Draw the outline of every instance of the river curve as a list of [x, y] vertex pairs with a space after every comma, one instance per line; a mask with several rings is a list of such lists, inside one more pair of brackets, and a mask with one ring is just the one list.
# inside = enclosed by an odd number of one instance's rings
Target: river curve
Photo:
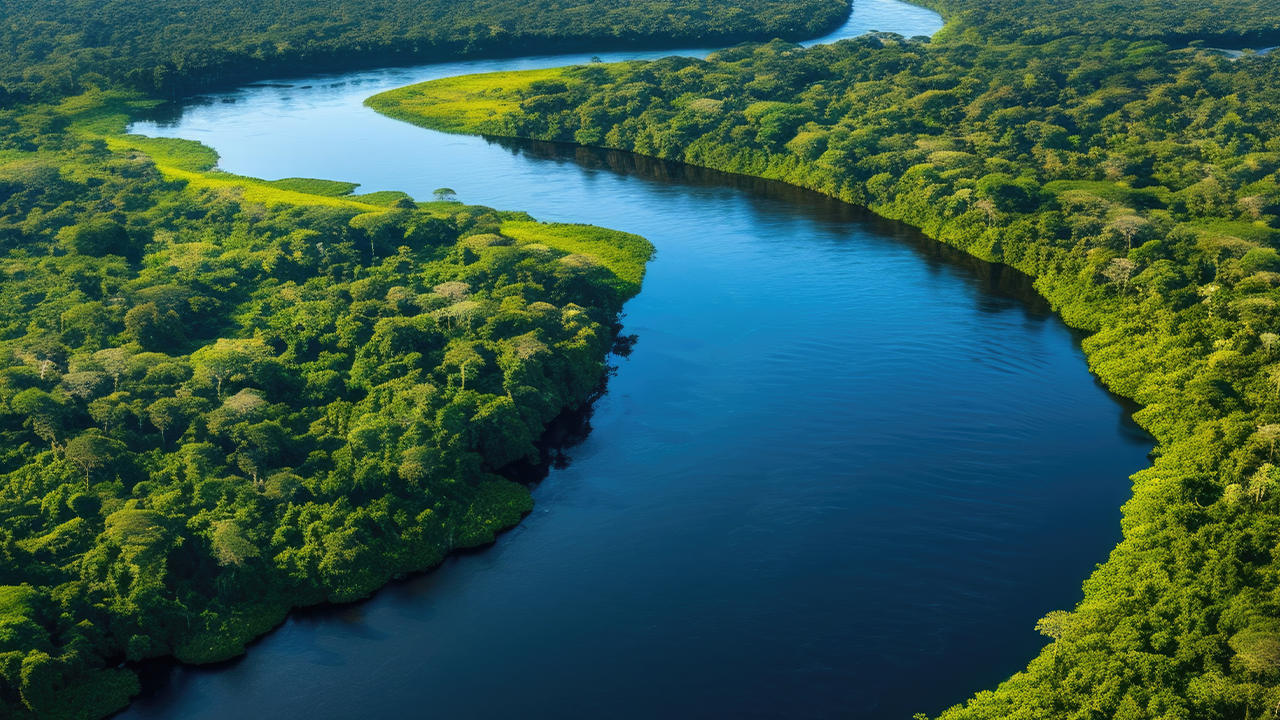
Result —
[[[1016, 672], [1043, 643], [1031, 627], [1046, 611], [1073, 606], [1082, 580], [1119, 539], [1119, 506], [1128, 496], [1127, 475], [1145, 465], [1151, 441], [1088, 373], [1077, 340], [1016, 272], [969, 258], [858, 208], [787, 186], [611, 152], [438, 134], [378, 116], [360, 102], [385, 89], [446, 75], [584, 63], [577, 55], [458, 63], [261, 83], [189, 103], [167, 118], [135, 125], [135, 132], [200, 140], [218, 150], [227, 171], [259, 177], [319, 177], [364, 183], [361, 192], [398, 188], [421, 198], [446, 185], [467, 202], [528, 211], [540, 220], [591, 223], [645, 235], [659, 248], [640, 296], [627, 305], [626, 329], [641, 338], [590, 417], [591, 433], [535, 491], [535, 513], [489, 548], [451, 558], [438, 570], [394, 584], [363, 603], [302, 611], [234, 661], [210, 668], [153, 667], [146, 692], [120, 718], [536, 718], [889, 718], [936, 712]], [[929, 36], [942, 25], [936, 14], [891, 0], [865, 0], [833, 40], [874, 30]], [[606, 61], [660, 56], [664, 53], [600, 54]]]

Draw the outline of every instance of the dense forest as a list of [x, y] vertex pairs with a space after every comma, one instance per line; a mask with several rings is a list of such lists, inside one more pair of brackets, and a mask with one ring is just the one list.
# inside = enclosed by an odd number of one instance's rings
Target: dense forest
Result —
[[[1025, 671], [943, 714], [944, 719], [1019, 718], [1226, 719], [1272, 716], [1280, 705], [1280, 256], [1280, 58], [1247, 54], [1238, 61], [1194, 45], [1107, 35], [1157, 25], [1173, 13], [1233, 12], [1233, 3], [1155, 3], [1137, 9], [1092, 2], [1054, 3], [1064, 15], [1035, 15], [1043, 3], [946, 3], [972, 9], [937, 42], [882, 33], [806, 49], [781, 41], [726, 49], [703, 60], [686, 58], [450, 79], [385, 93], [368, 102], [387, 114], [431, 127], [602, 146], [784, 181], [820, 191], [918, 226], [937, 239], [1035, 276], [1035, 285], [1069, 323], [1092, 333], [1084, 343], [1091, 367], [1112, 390], [1142, 403], [1135, 419], [1158, 439], [1153, 466], [1133, 476], [1133, 498], [1124, 506], [1123, 541], [1085, 583], [1082, 603], [1047, 615], [1036, 629], [1052, 640]], [[1280, 17], [1274, 2], [1230, 19], [1240, 34], [1271, 28]], [[1049, 33], [1004, 33], [1020, 23], [1058, 23]], [[982, 40], [983, 7], [1002, 29]]]
[[[529, 494], [500, 471], [538, 453], [534, 443], [547, 419], [590, 398], [606, 368], [621, 303], [637, 291], [651, 247], [641, 238], [451, 202], [417, 203], [397, 192], [352, 196], [353, 185], [315, 180], [256, 181], [210, 170], [217, 158], [196, 144], [123, 136], [123, 118], [157, 98], [264, 74], [469, 55], [815, 35], [844, 19], [848, 4], [823, 0], [652, 3], [368, 2], [357, 5], [7, 1], [0, 36], [0, 676], [0, 717], [97, 718], [121, 706], [138, 685], [119, 661], [171, 655], [197, 663], [230, 657], [296, 605], [360, 597], [396, 575], [430, 566], [451, 549], [485, 542], [528, 510]], [[1249, 55], [1235, 62], [1202, 46], [1276, 45], [1280, 6], [1275, 1], [929, 0], [950, 22], [935, 42], [881, 34], [805, 50], [783, 41], [733, 48], [704, 60], [678, 59], [450, 81], [375, 98], [380, 111], [436, 127], [604, 146], [787, 181], [870, 207], [981, 257], [1025, 270], [1070, 324], [1093, 331], [1085, 346], [1093, 369], [1111, 388], [1144, 404], [1137, 419], [1159, 439], [1153, 467], [1135, 475], [1121, 544], [1085, 585], [1085, 601], [1039, 623], [1051, 642], [1023, 673], [945, 713], [944, 718], [1256, 718], [1280, 708], [1280, 459], [1280, 138], [1280, 59]]]
[[595, 0], [579, 3], [503, 0], [362, 0], [352, 3], [321, 3], [290, 0], [128, 0], [94, 1], [5, 0], [0, 28], [0, 98], [49, 100], [95, 88], [122, 87], [174, 96], [208, 86], [264, 77], [267, 73], [302, 72], [415, 62], [481, 54], [541, 54], [589, 49], [691, 45], [717, 46], [745, 40], [804, 39], [834, 29], [849, 15], [849, 0], [676, 0], [664, 3], [635, 0]]
[[926, 0], [920, 4], [935, 8], [946, 15], [948, 27], [937, 39], [949, 39], [963, 33], [975, 41], [1021, 42], [1033, 44], [1077, 34], [1130, 39], [1159, 39], [1170, 43], [1205, 42], [1230, 47], [1241, 46], [1264, 47], [1280, 44], [1280, 6], [1273, 0], [1213, 0], [1201, 2], [1182, 0], [1129, 0], [1123, 3], [1082, 0], [1063, 2], [1052, 0]]
[[637, 292], [652, 247], [642, 238], [592, 227], [542, 224], [525, 215], [441, 200], [419, 205], [400, 192], [351, 195], [352, 184], [300, 179], [266, 182], [210, 171], [217, 156], [196, 143], [122, 135], [126, 113], [150, 102], [118, 93], [90, 93], [59, 104], [0, 111], [5, 144], [0, 152], [0, 622], [0, 718], [98, 718], [123, 706], [139, 684], [119, 662], [172, 655], [189, 662], [211, 662], [241, 653], [245, 643], [279, 623], [292, 606], [361, 598], [396, 576], [436, 565], [450, 550], [487, 543], [531, 509], [529, 489], [504, 477], [504, 468], [540, 460], [538, 441], [547, 422], [598, 393], [610, 350], [626, 351], [616, 320], [623, 302]]

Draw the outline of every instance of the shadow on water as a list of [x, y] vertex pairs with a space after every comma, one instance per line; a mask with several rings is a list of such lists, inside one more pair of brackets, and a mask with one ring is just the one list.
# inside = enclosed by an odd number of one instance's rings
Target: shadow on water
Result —
[[840, 227], [858, 224], [881, 236], [890, 237], [911, 248], [930, 270], [951, 273], [973, 283], [983, 304], [980, 308], [994, 312], [1016, 307], [1041, 320], [1054, 316], [1048, 301], [1034, 289], [1033, 278], [1011, 267], [984, 261], [964, 251], [934, 240], [910, 225], [882, 217], [867, 208], [842, 201], [821, 193], [778, 181], [700, 167], [619, 150], [579, 146], [572, 144], [511, 138], [485, 137], [487, 141], [519, 156], [574, 165], [586, 171], [607, 171], [616, 175], [687, 188], [693, 187], [730, 189], [755, 198], [782, 203], [803, 210], [803, 214], [822, 225]]
[[[575, 165], [585, 171], [606, 171], [612, 174], [681, 187], [723, 188], [802, 209], [805, 215], [825, 225], [842, 226], [857, 224], [870, 228], [877, 236], [888, 237], [911, 249], [930, 273], [946, 273], [975, 287], [975, 308], [984, 313], [996, 313], [1020, 309], [1029, 321], [1041, 323], [1057, 318], [1050, 303], [1034, 288], [1034, 278], [1010, 266], [985, 261], [962, 250], [930, 238], [914, 226], [879, 216], [868, 208], [851, 204], [821, 193], [779, 181], [711, 169], [615, 149], [579, 146], [575, 144], [502, 137], [485, 137], [486, 141], [520, 157]], [[1139, 444], [1154, 445], [1155, 439], [1135, 422], [1132, 416], [1143, 407], [1135, 401], [1113, 393], [1094, 375], [1094, 384], [1122, 409], [1118, 422], [1121, 434]], [[1089, 332], [1068, 327], [1078, 349]]]
[[[518, 460], [498, 470], [498, 474], [531, 488], [546, 479], [552, 470], [567, 469], [572, 461], [571, 450], [586, 441], [592, 431], [591, 420], [598, 402], [608, 394], [609, 380], [616, 374], [617, 366], [610, 364], [598, 384], [582, 404], [566, 409], [548, 423], [536, 445], [539, 452], [539, 461]], [[389, 636], [365, 624], [365, 610], [373, 597], [391, 595], [402, 601], [425, 596], [430, 590], [432, 575], [442, 566], [485, 553], [494, 545], [490, 544], [454, 550], [437, 566], [397, 577], [365, 598], [347, 603], [326, 602], [312, 606], [292, 609], [286, 622], [315, 627], [331, 624], [342, 626], [347, 635], [371, 641], [385, 640]], [[193, 669], [170, 657], [123, 663], [138, 675], [142, 688], [134, 702], [162, 698], [176, 690], [188, 679]], [[246, 644], [246, 652], [224, 661], [199, 666], [198, 673], [218, 673], [232, 669], [243, 663], [255, 646], [267, 641], [272, 633], [267, 633]], [[624, 360], [636, 342], [636, 335], [621, 336], [619, 324], [615, 329], [615, 351], [610, 361]], [[345, 657], [337, 652], [317, 650], [326, 657], [309, 657], [310, 664], [335, 666], [347, 663]]]
[[587, 400], [579, 406], [566, 409], [548, 423], [536, 445], [539, 451], [539, 459], [537, 463], [522, 459], [513, 462], [500, 470], [500, 474], [515, 482], [531, 487], [546, 479], [552, 470], [567, 469], [572, 461], [571, 450], [585, 442], [592, 431], [591, 421], [597, 402], [608, 394], [608, 381], [616, 372], [616, 367], [610, 365]]

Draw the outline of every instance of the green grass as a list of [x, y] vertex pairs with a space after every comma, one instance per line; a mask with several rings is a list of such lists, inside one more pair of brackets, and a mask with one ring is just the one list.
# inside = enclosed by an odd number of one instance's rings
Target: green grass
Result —
[[[481, 134], [494, 134], [493, 120], [521, 112], [521, 101], [529, 95], [531, 84], [540, 81], [561, 80], [570, 85], [575, 82], [573, 71], [582, 65], [556, 68], [476, 74], [429, 81], [381, 93], [365, 100], [365, 105], [384, 115], [430, 129], [447, 132]], [[597, 65], [616, 77], [631, 71], [639, 62], [623, 62]]]
[[269, 181], [268, 184], [279, 189], [329, 197], [341, 197], [351, 195], [360, 184], [354, 183], [308, 178], [285, 178], [279, 180]]
[[55, 107], [56, 112], [71, 119], [70, 133], [78, 135], [116, 135], [125, 133], [130, 118], [139, 111], [158, 106], [162, 101], [147, 98], [135, 93], [116, 91], [100, 92], [85, 93], [65, 100]]
[[1107, 201], [1133, 208], [1149, 209], [1165, 207], [1172, 193], [1165, 187], [1133, 188], [1123, 184], [1108, 181], [1060, 180], [1047, 183], [1043, 188], [1047, 191], [1057, 194], [1069, 191], [1083, 191]]
[[430, 81], [382, 93], [366, 99], [365, 104], [379, 113], [420, 126], [447, 132], [468, 133], [481, 132], [483, 123], [497, 116], [519, 111], [523, 91], [536, 81], [562, 79], [567, 68], [550, 69], [477, 74]]
[[390, 206], [400, 200], [404, 199], [413, 200], [408, 194], [400, 191], [378, 191], [376, 192], [351, 196], [350, 199], [358, 201], [365, 204], [385, 207]]
[[213, 149], [194, 141], [172, 138], [155, 138], [126, 133], [129, 120], [137, 111], [154, 106], [156, 102], [128, 92], [87, 93], [70, 99], [53, 108], [55, 112], [69, 119], [68, 133], [86, 140], [102, 140], [113, 152], [146, 154], [167, 179], [185, 181], [194, 189], [234, 189], [246, 201], [265, 204], [314, 205], [345, 207], [368, 211], [384, 207], [407, 195], [403, 193], [374, 193], [367, 196], [350, 196], [357, 184], [337, 181], [297, 178], [269, 181], [217, 171], [218, 154]]
[[236, 189], [244, 200], [269, 205], [281, 204], [344, 207], [366, 210], [377, 209], [381, 204], [362, 201], [358, 196], [334, 196], [335, 188], [355, 188], [356, 184], [317, 180], [303, 180], [299, 182], [269, 181], [214, 170], [218, 157], [215, 151], [198, 142], [171, 138], [153, 138], [137, 135], [107, 135], [101, 137], [113, 151], [141, 153], [149, 157], [166, 178], [186, 181], [192, 189]]
[[150, 157], [158, 166], [185, 171], [202, 173], [211, 171], [216, 167], [219, 157], [214, 150], [198, 142], [174, 138], [155, 138], [138, 135], [109, 135], [104, 138], [112, 150], [141, 152]]
[[[105, 94], [72, 99], [58, 108], [72, 119], [72, 131], [81, 137], [101, 139], [114, 151], [146, 154], [167, 178], [184, 180], [194, 189], [219, 188], [235, 189], [245, 201], [267, 204], [340, 206], [375, 212], [411, 196], [399, 191], [382, 191], [352, 196], [359, 184], [312, 178], [291, 178], [269, 181], [217, 171], [217, 152], [196, 141], [125, 134], [129, 113], [148, 104], [125, 94]], [[517, 111], [522, 91], [535, 81], [559, 78], [565, 69], [497, 73], [444, 79], [398, 89], [369, 98], [366, 104], [386, 114], [437, 129], [468, 131], [470, 126], [492, 116], [488, 110]], [[619, 279], [618, 291], [626, 298], [639, 293], [646, 265], [655, 252], [653, 246], [640, 236], [589, 225], [547, 224], [522, 219], [503, 222], [502, 232], [522, 243], [534, 243], [595, 258]], [[443, 215], [455, 213], [459, 203], [421, 203], [420, 208]]]
[[1191, 223], [1194, 227], [1211, 235], [1236, 237], [1244, 240], [1274, 247], [1280, 243], [1280, 232], [1262, 224], [1244, 221], [1214, 220], [1204, 220]]

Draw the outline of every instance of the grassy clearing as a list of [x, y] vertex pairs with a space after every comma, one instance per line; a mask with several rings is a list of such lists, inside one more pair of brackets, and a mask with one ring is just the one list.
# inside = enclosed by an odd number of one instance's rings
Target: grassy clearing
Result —
[[535, 82], [562, 79], [566, 68], [491, 73], [448, 78], [430, 81], [382, 93], [366, 99], [365, 105], [384, 115], [434, 130], [463, 133], [482, 132], [481, 124], [495, 117], [519, 111], [524, 92]]
[[[386, 92], [367, 99], [364, 104], [381, 113], [425, 128], [449, 132], [484, 133], [494, 118], [520, 112], [522, 100], [532, 94], [534, 83], [561, 80], [574, 81], [565, 73], [573, 68], [551, 69], [481, 74], [435, 80]], [[507, 221], [502, 226], [502, 232], [523, 244], [540, 244], [570, 253], [588, 256], [598, 261], [617, 277], [617, 290], [627, 298], [639, 293], [647, 262], [653, 258], [654, 248], [648, 241], [639, 236], [589, 225], [540, 223], [535, 221]]]
[[351, 195], [360, 184], [354, 183], [308, 178], [285, 178], [268, 182], [271, 186], [279, 189], [329, 197], [341, 197]]
[[[218, 157], [215, 151], [197, 142], [170, 138], [153, 138], [137, 135], [110, 135], [102, 138], [113, 151], [140, 153], [149, 156], [166, 178], [186, 181], [192, 189], [237, 189], [246, 201], [270, 205], [279, 204], [348, 207], [365, 210], [374, 210], [380, 205], [332, 195], [335, 185], [355, 187], [355, 184], [326, 181], [310, 181], [311, 187], [322, 192], [307, 192], [308, 183], [292, 183], [280, 181], [268, 181], [214, 170]], [[322, 187], [314, 183], [326, 183]]]
[[1280, 232], [1262, 224], [1251, 222], [1213, 219], [1193, 222], [1191, 225], [1213, 236], [1230, 236], [1264, 245], [1275, 246], [1280, 240]]
[[[279, 204], [347, 207], [376, 213], [410, 196], [400, 191], [382, 191], [352, 196], [358, 184], [311, 178], [285, 178], [274, 182], [217, 171], [218, 154], [213, 149], [194, 141], [126, 134], [129, 113], [145, 106], [147, 101], [134, 101], [128, 96], [105, 94], [98, 96], [76, 98], [58, 107], [59, 112], [71, 117], [71, 131], [86, 139], [102, 139], [112, 151], [147, 155], [166, 178], [186, 181], [192, 189], [227, 189], [239, 193], [244, 200], [269, 205]], [[449, 116], [458, 130], [478, 117], [488, 118], [488, 108], [519, 109], [520, 93], [536, 81], [559, 78], [563, 68], [451, 78], [403, 88], [371, 98], [366, 104], [395, 117], [383, 108], [403, 103], [404, 113], [423, 112], [421, 125], [431, 126], [431, 118]], [[617, 276], [620, 292], [629, 297], [639, 292], [647, 262], [653, 257], [654, 247], [643, 237], [589, 225], [545, 224], [530, 220], [509, 220], [502, 225], [502, 232], [522, 243], [538, 243], [567, 252], [593, 257]], [[459, 208], [458, 203], [432, 202], [419, 204], [420, 209], [449, 216]]]
[[1130, 207], [1146, 209], [1164, 207], [1168, 202], [1172, 194], [1167, 188], [1161, 187], [1133, 188], [1123, 184], [1109, 181], [1059, 180], [1045, 184], [1044, 189], [1055, 194], [1071, 191], [1083, 191], [1102, 199]]
[[350, 196], [350, 199], [366, 204], [384, 207], [390, 206], [401, 200], [413, 200], [408, 194], [400, 191], [378, 191], [376, 192]]

